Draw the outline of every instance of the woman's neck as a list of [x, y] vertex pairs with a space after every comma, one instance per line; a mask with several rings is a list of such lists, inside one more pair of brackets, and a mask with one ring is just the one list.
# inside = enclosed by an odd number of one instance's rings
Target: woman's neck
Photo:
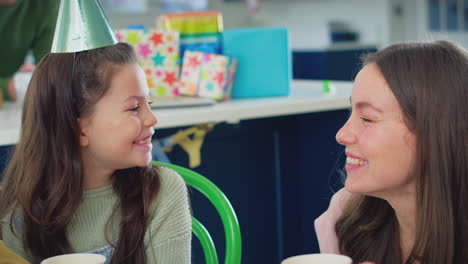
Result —
[[400, 245], [400, 246], [402, 258], [403, 263], [408, 259], [413, 249], [415, 242], [415, 223], [416, 222], [411, 219], [407, 219], [403, 217], [398, 217], [398, 214], [397, 217], [399, 225]]
[[400, 193], [386, 199], [394, 210], [396, 215], [399, 227], [400, 244], [403, 263], [407, 260], [410, 255], [415, 243], [416, 235], [416, 217], [417, 219], [416, 210], [416, 197], [415, 192], [406, 192]]

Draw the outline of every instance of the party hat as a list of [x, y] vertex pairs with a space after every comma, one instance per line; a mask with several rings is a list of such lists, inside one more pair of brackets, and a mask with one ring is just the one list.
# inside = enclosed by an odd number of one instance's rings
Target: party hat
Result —
[[98, 0], [61, 0], [52, 46], [51, 53], [61, 53], [76, 52], [108, 46], [117, 43], [116, 37], [106, 17]]

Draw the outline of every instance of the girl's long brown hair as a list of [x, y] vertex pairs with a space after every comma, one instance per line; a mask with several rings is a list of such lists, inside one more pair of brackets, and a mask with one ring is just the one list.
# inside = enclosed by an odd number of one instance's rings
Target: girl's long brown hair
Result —
[[415, 174], [417, 185], [417, 205], [416, 240], [409, 258], [402, 262], [398, 223], [393, 208], [384, 200], [367, 196], [357, 196], [349, 204], [343, 215], [335, 226], [341, 252], [350, 256], [357, 262], [372, 261], [378, 264], [412, 263], [433, 264], [451, 264], [466, 263], [468, 259], [468, 252], [465, 248], [468, 244], [468, 210], [463, 209], [468, 201], [468, 54], [466, 50], [446, 41], [436, 41], [425, 43], [405, 43], [395, 44], [365, 58], [364, 64], [375, 63], [382, 73], [403, 111], [407, 126], [417, 137], [416, 163]]
[[[83, 170], [80, 152], [78, 118], [87, 116], [93, 112], [94, 105], [107, 92], [112, 77], [124, 65], [137, 62], [135, 53], [129, 45], [121, 43], [106, 47], [77, 53], [49, 54], [43, 59], [35, 70], [25, 98], [22, 119], [21, 135], [13, 156], [6, 170], [0, 210], [1, 218], [12, 213], [10, 227], [13, 231], [14, 218], [21, 212], [23, 221], [24, 247], [32, 257], [32, 263], [36, 264], [48, 257], [73, 252], [67, 237], [67, 229], [80, 203], [83, 193]], [[150, 205], [159, 192], [160, 182], [157, 168], [152, 166], [138, 167], [116, 171], [113, 176], [113, 187], [120, 199], [116, 209], [122, 211], [119, 235], [111, 263], [147, 263], [143, 241], [150, 217]]]

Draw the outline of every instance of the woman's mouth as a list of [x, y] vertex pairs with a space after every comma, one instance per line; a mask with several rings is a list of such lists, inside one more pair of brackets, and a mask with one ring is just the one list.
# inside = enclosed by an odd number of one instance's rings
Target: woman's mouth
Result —
[[367, 166], [368, 162], [369, 161], [365, 160], [354, 157], [347, 156], [345, 168], [347, 172], [351, 172], [351, 171], [359, 169], [364, 167]]
[[346, 164], [353, 165], [364, 165], [368, 163], [367, 161], [358, 159], [356, 158], [347, 157], [346, 160]]

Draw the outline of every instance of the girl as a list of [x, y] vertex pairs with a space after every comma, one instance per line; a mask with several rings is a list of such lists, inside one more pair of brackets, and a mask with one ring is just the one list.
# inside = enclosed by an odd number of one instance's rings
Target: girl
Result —
[[172, 170], [151, 165], [151, 140], [157, 120], [151, 111], [148, 100], [149, 94], [144, 73], [137, 64], [134, 52], [128, 44], [120, 43], [106, 47], [75, 53], [48, 54], [36, 68], [25, 98], [22, 121], [22, 133], [14, 154], [6, 170], [0, 212], [3, 220], [2, 233], [5, 244], [28, 261], [35, 263], [52, 256], [75, 252], [93, 252], [105, 255], [109, 263], [190, 263], [191, 237], [191, 219], [186, 187], [181, 177]]
[[344, 189], [334, 195], [328, 211], [315, 221], [321, 252], [348, 254], [355, 262], [372, 261], [377, 264], [430, 264], [439, 263], [450, 264], [467, 263], [468, 252], [465, 248], [468, 244], [468, 211], [461, 208], [468, 203], [468, 54], [466, 50], [446, 41], [437, 41], [429, 43], [407, 43], [395, 44], [367, 57], [355, 81], [351, 99], [352, 111], [348, 121], [337, 133], [336, 140], [345, 147], [347, 176]]

